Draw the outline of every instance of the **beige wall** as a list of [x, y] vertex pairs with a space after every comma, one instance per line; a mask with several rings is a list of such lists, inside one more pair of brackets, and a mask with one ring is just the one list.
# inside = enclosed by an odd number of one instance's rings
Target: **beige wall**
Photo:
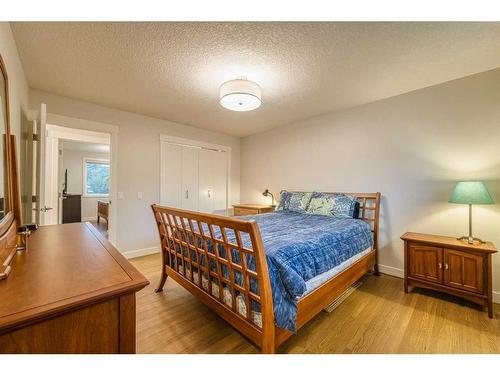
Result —
[[[150, 204], [159, 202], [160, 168], [160, 134], [163, 134], [208, 142], [231, 147], [231, 190], [230, 203], [239, 203], [240, 183], [240, 138], [180, 124], [96, 105], [34, 90], [30, 94], [30, 108], [37, 110], [42, 102], [47, 104], [47, 112], [60, 115], [115, 125], [119, 127], [118, 140], [118, 192], [123, 192], [125, 198], [118, 200], [117, 247], [123, 252], [154, 248], [158, 246], [158, 236], [152, 214]], [[137, 192], [142, 192], [143, 196], [142, 200], [137, 199]]]
[[[68, 169], [68, 188], [67, 192], [70, 194], [83, 194], [83, 162], [84, 158], [90, 158], [104, 160], [109, 160], [110, 158], [109, 153], [87, 152], [72, 150], [64, 150], [63, 156], [62, 177], [61, 181], [63, 181], [64, 175], [64, 171]], [[108, 198], [100, 198], [85, 196], [82, 195], [81, 202], [81, 210], [82, 219], [95, 218], [97, 217], [97, 200], [105, 200]]]
[[[269, 202], [261, 193], [266, 187], [277, 193], [282, 189], [373, 192], [378, 190], [383, 194], [381, 219], [380, 262], [387, 272], [398, 273], [403, 266], [403, 247], [399, 236], [406, 231], [417, 231], [455, 236], [467, 234], [467, 206], [446, 203], [456, 180], [477, 179], [485, 180], [494, 200], [500, 203], [500, 70], [498, 69], [339, 112], [319, 117], [242, 139], [241, 184], [242, 202]], [[474, 206], [474, 234], [485, 239], [492, 240], [500, 249], [500, 204], [491, 206]], [[494, 255], [494, 289], [500, 293], [500, 255]], [[495, 294], [498, 302], [500, 294]]]
[[25, 75], [22, 67], [13, 35], [8, 22], [0, 22], [0, 53], [5, 63], [8, 75], [9, 83], [10, 120], [11, 132], [16, 135], [19, 147], [19, 139], [21, 119], [21, 111], [28, 109], [28, 87]]

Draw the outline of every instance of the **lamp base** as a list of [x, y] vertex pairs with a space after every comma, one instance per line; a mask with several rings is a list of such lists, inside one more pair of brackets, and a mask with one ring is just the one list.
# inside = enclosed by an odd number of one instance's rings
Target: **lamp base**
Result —
[[480, 244], [484, 244], [486, 242], [478, 238], [469, 236], [463, 236], [456, 239], [462, 241], [466, 241], [470, 244], [474, 244], [474, 240], [475, 241]]

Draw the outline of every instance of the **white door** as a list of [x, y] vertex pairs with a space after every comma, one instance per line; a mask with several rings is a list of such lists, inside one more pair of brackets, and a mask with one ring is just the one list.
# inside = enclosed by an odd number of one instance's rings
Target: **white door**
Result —
[[227, 203], [227, 153], [223, 151], [204, 149], [200, 149], [199, 156], [199, 211], [211, 213], [226, 213]]
[[185, 144], [177, 140], [173, 141], [162, 139], [161, 144], [160, 179], [160, 204], [168, 206], [204, 212], [225, 214], [227, 211], [229, 183], [229, 151], [221, 150], [195, 145], [190, 145], [188, 139]]
[[161, 180], [160, 195], [160, 204], [162, 205], [181, 208], [182, 192], [182, 146], [180, 145], [164, 142], [161, 143], [161, 171], [160, 176]]
[[187, 146], [182, 146], [182, 194], [181, 207], [190, 210], [198, 210], [198, 196], [199, 186], [198, 181], [199, 159], [199, 153], [200, 149], [198, 148]]
[[46, 225], [50, 224], [50, 218], [46, 217], [51, 215], [51, 211], [55, 211], [53, 206], [46, 199], [46, 152], [47, 145], [46, 144], [46, 135], [47, 131], [46, 127], [47, 113], [45, 104], [41, 104], [40, 110], [37, 121], [37, 141], [38, 139], [37, 150], [36, 181], [37, 181], [36, 196], [36, 204], [35, 208], [36, 216], [36, 222], [40, 225]]
[[228, 173], [228, 167], [227, 152], [223, 151], [219, 151], [214, 154], [213, 166], [214, 180], [213, 186], [214, 188], [213, 195], [214, 205], [213, 212], [223, 214], [227, 214], [228, 202], [228, 183], [227, 179]]

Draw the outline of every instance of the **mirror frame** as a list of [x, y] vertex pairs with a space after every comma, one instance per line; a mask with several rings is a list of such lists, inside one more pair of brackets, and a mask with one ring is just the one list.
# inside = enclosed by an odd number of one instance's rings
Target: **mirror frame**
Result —
[[5, 92], [4, 92], [6, 104], [6, 119], [4, 141], [5, 145], [4, 149], [6, 188], [4, 205], [6, 209], [5, 216], [0, 222], [0, 280], [6, 278], [10, 272], [10, 263], [16, 251], [17, 239], [17, 230], [18, 222], [22, 222], [14, 207], [14, 196], [18, 196], [14, 190], [19, 184], [15, 184], [14, 178], [16, 177], [14, 174], [17, 169], [17, 165], [13, 166], [16, 161], [16, 155], [11, 154], [15, 146], [15, 141], [10, 132], [10, 118], [9, 95], [9, 80], [5, 64], [2, 56], [0, 53], [0, 69], [5, 81]]

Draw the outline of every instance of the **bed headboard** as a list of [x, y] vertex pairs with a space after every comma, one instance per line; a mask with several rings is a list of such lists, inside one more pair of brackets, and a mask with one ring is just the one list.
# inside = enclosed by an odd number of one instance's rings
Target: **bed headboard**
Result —
[[[340, 192], [323, 192], [329, 194], [344, 194], [349, 195], [355, 197], [359, 201], [360, 205], [359, 218], [367, 222], [371, 225], [374, 238], [374, 248], [378, 250], [378, 236], [379, 226], [380, 206], [381, 192], [368, 193]], [[298, 191], [289, 191], [292, 192], [300, 192]]]

